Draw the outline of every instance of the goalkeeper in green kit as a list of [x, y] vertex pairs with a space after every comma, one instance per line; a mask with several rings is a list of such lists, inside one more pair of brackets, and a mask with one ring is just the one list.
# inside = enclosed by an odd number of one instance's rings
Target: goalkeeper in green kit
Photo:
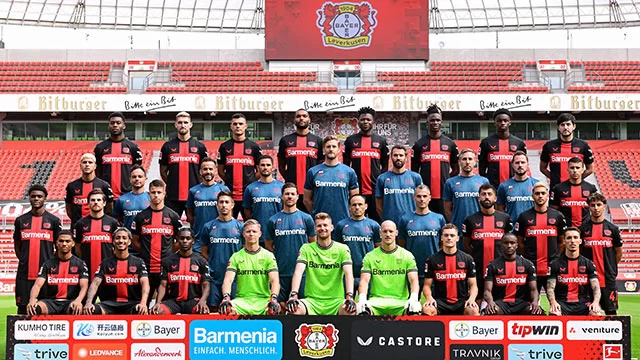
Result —
[[[396, 244], [396, 239], [398, 232], [395, 224], [388, 219], [381, 224], [380, 236], [382, 241], [380, 246], [365, 255], [362, 266], [359, 290], [359, 300], [357, 306], [358, 315], [387, 315], [420, 314], [422, 309], [419, 299], [419, 281], [416, 263], [413, 254]], [[367, 300], [369, 285], [371, 291]]]
[[[315, 231], [317, 235], [317, 242], [304, 244], [300, 250], [292, 280], [291, 291], [289, 299], [286, 304], [288, 314], [303, 315], [356, 315], [356, 304], [353, 298], [353, 292], [354, 280], [351, 255], [348, 246], [331, 240], [331, 235], [333, 228], [331, 217], [326, 213], [321, 212], [315, 215]], [[306, 271], [306, 282], [304, 290], [305, 298], [298, 300], [298, 293], [302, 277]]]
[[[257, 220], [252, 219], [245, 221], [242, 235], [245, 241], [245, 247], [231, 256], [222, 285], [223, 299], [219, 306], [219, 314], [230, 315], [270, 315], [279, 314], [281, 307], [277, 300], [277, 296], [280, 290], [279, 275], [275, 256], [267, 250], [259, 246], [259, 241], [261, 234], [261, 225]], [[230, 295], [233, 281], [237, 276], [237, 284], [236, 297], [232, 300]]]

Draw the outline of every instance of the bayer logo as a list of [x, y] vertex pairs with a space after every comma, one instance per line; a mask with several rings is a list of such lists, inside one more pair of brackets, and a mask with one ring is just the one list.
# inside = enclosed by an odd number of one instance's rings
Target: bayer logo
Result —
[[470, 333], [470, 329], [468, 325], [465, 323], [458, 323], [454, 328], [455, 333], [459, 338], [463, 338], [467, 337]]
[[358, 36], [361, 32], [362, 23], [360, 19], [355, 15], [351, 13], [342, 13], [337, 15], [333, 21], [333, 31], [337, 37], [348, 39], [354, 38]]
[[320, 332], [312, 332], [307, 338], [307, 342], [309, 349], [316, 350], [320, 350], [325, 349], [328, 343], [328, 339], [326, 335], [324, 333]]
[[151, 325], [147, 322], [141, 322], [136, 328], [136, 330], [137, 334], [141, 337], [146, 337], [150, 335], [152, 331]]

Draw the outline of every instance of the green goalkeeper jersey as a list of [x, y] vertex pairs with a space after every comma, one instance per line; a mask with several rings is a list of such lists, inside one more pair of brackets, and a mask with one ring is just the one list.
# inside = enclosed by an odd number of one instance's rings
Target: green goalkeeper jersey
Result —
[[380, 247], [376, 248], [372, 251], [365, 255], [361, 272], [371, 274], [369, 298], [376, 297], [384, 298], [405, 299], [409, 298], [408, 281], [407, 274], [411, 272], [417, 272], [417, 268], [414, 256], [408, 251], [401, 247], [397, 246], [392, 252], [386, 252]]
[[306, 281], [304, 289], [304, 293], [305, 297], [321, 299], [329, 299], [344, 298], [343, 269], [343, 265], [352, 264], [351, 254], [347, 245], [332, 241], [330, 245], [326, 248], [320, 247], [317, 242], [310, 243], [302, 245], [297, 262], [306, 264]]
[[276, 260], [274, 254], [261, 247], [255, 252], [249, 252], [244, 248], [232, 255], [226, 270], [235, 272], [237, 284], [236, 297], [245, 298], [269, 298], [271, 294], [270, 288], [269, 273], [273, 271], [278, 271]]

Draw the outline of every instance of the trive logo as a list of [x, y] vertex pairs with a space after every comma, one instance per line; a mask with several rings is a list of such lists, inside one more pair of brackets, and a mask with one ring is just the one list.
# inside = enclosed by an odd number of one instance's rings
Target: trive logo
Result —
[[563, 325], [561, 321], [531, 321], [517, 320], [515, 321], [509, 321], [507, 326], [508, 332], [508, 338], [511, 340], [529, 340], [533, 339], [540, 340], [563, 340]]
[[563, 354], [563, 347], [559, 344], [510, 344], [508, 347], [508, 359], [529, 360], [560, 360], [564, 359]]

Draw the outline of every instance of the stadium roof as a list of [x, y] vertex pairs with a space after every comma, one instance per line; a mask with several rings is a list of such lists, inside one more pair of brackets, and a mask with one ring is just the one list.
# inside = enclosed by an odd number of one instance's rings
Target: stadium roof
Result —
[[[0, 24], [29, 25], [55, 27], [114, 29], [203, 32], [264, 32], [264, 0], [15, 0], [0, 2]], [[471, 32], [564, 29], [634, 26], [640, 25], [640, 0], [430, 0], [430, 27], [435, 32]]]

